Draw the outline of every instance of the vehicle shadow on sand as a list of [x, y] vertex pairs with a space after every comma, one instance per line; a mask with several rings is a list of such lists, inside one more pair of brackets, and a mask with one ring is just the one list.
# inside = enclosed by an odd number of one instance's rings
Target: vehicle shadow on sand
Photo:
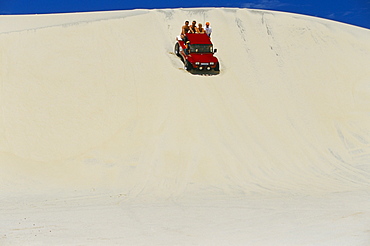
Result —
[[193, 75], [209, 76], [215, 76], [220, 74], [220, 71], [202, 71], [194, 69], [189, 71], [188, 71], [184, 69], [187, 72]]

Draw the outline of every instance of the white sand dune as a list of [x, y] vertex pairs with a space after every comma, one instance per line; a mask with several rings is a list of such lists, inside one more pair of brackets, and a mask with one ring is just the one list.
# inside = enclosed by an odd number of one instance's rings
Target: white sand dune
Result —
[[[168, 9], [26, 16], [0, 16], [0, 107], [0, 192], [2, 202], [0, 208], [0, 245], [370, 245], [370, 30], [312, 17], [278, 12], [241, 9]], [[184, 21], [194, 19], [201, 23], [210, 21], [214, 29], [212, 37], [221, 65], [221, 74], [213, 76], [193, 75], [185, 71], [179, 58], [173, 54], [174, 41]]]

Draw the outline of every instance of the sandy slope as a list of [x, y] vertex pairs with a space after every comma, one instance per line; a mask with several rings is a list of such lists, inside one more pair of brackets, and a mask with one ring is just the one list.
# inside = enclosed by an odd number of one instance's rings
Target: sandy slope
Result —
[[[7, 228], [0, 241], [9, 244], [47, 244], [54, 241], [60, 244], [96, 244], [165, 245], [367, 245], [370, 241], [369, 231], [370, 137], [370, 30], [320, 19], [284, 13], [238, 9], [178, 9], [174, 10], [143, 10], [59, 15], [0, 17], [1, 110], [0, 121], [0, 182], [3, 205], [0, 209], [1, 227]], [[213, 39], [223, 71], [217, 76], [192, 75], [183, 70], [181, 61], [172, 53], [174, 39], [185, 19], [201, 22], [210, 21], [214, 29]], [[24, 225], [31, 216], [36, 222]]]

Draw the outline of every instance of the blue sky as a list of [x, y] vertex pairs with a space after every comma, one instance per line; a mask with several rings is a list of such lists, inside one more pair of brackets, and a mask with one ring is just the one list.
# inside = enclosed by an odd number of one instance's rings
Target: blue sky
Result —
[[212, 0], [205, 0], [197, 1], [193, 0], [181, 1], [159, 0], [155, 1], [141, 0], [43, 0], [0, 0], [0, 14], [34, 14], [51, 13], [74, 12], [116, 10], [120, 10], [142, 8], [148, 9], [159, 8], [216, 7], [228, 7], [249, 8], [275, 10], [279, 11], [290, 12], [320, 17], [363, 27], [370, 29], [370, 0]]

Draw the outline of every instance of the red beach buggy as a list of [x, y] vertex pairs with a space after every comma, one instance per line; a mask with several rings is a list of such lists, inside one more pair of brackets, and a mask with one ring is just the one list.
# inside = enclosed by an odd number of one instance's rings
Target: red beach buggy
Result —
[[175, 54], [181, 58], [187, 71], [214, 71], [219, 72], [220, 68], [219, 61], [214, 55], [217, 51], [217, 49], [214, 49], [211, 41], [207, 34], [188, 33], [186, 36], [185, 41], [178, 37], [175, 46], [174, 50]]

